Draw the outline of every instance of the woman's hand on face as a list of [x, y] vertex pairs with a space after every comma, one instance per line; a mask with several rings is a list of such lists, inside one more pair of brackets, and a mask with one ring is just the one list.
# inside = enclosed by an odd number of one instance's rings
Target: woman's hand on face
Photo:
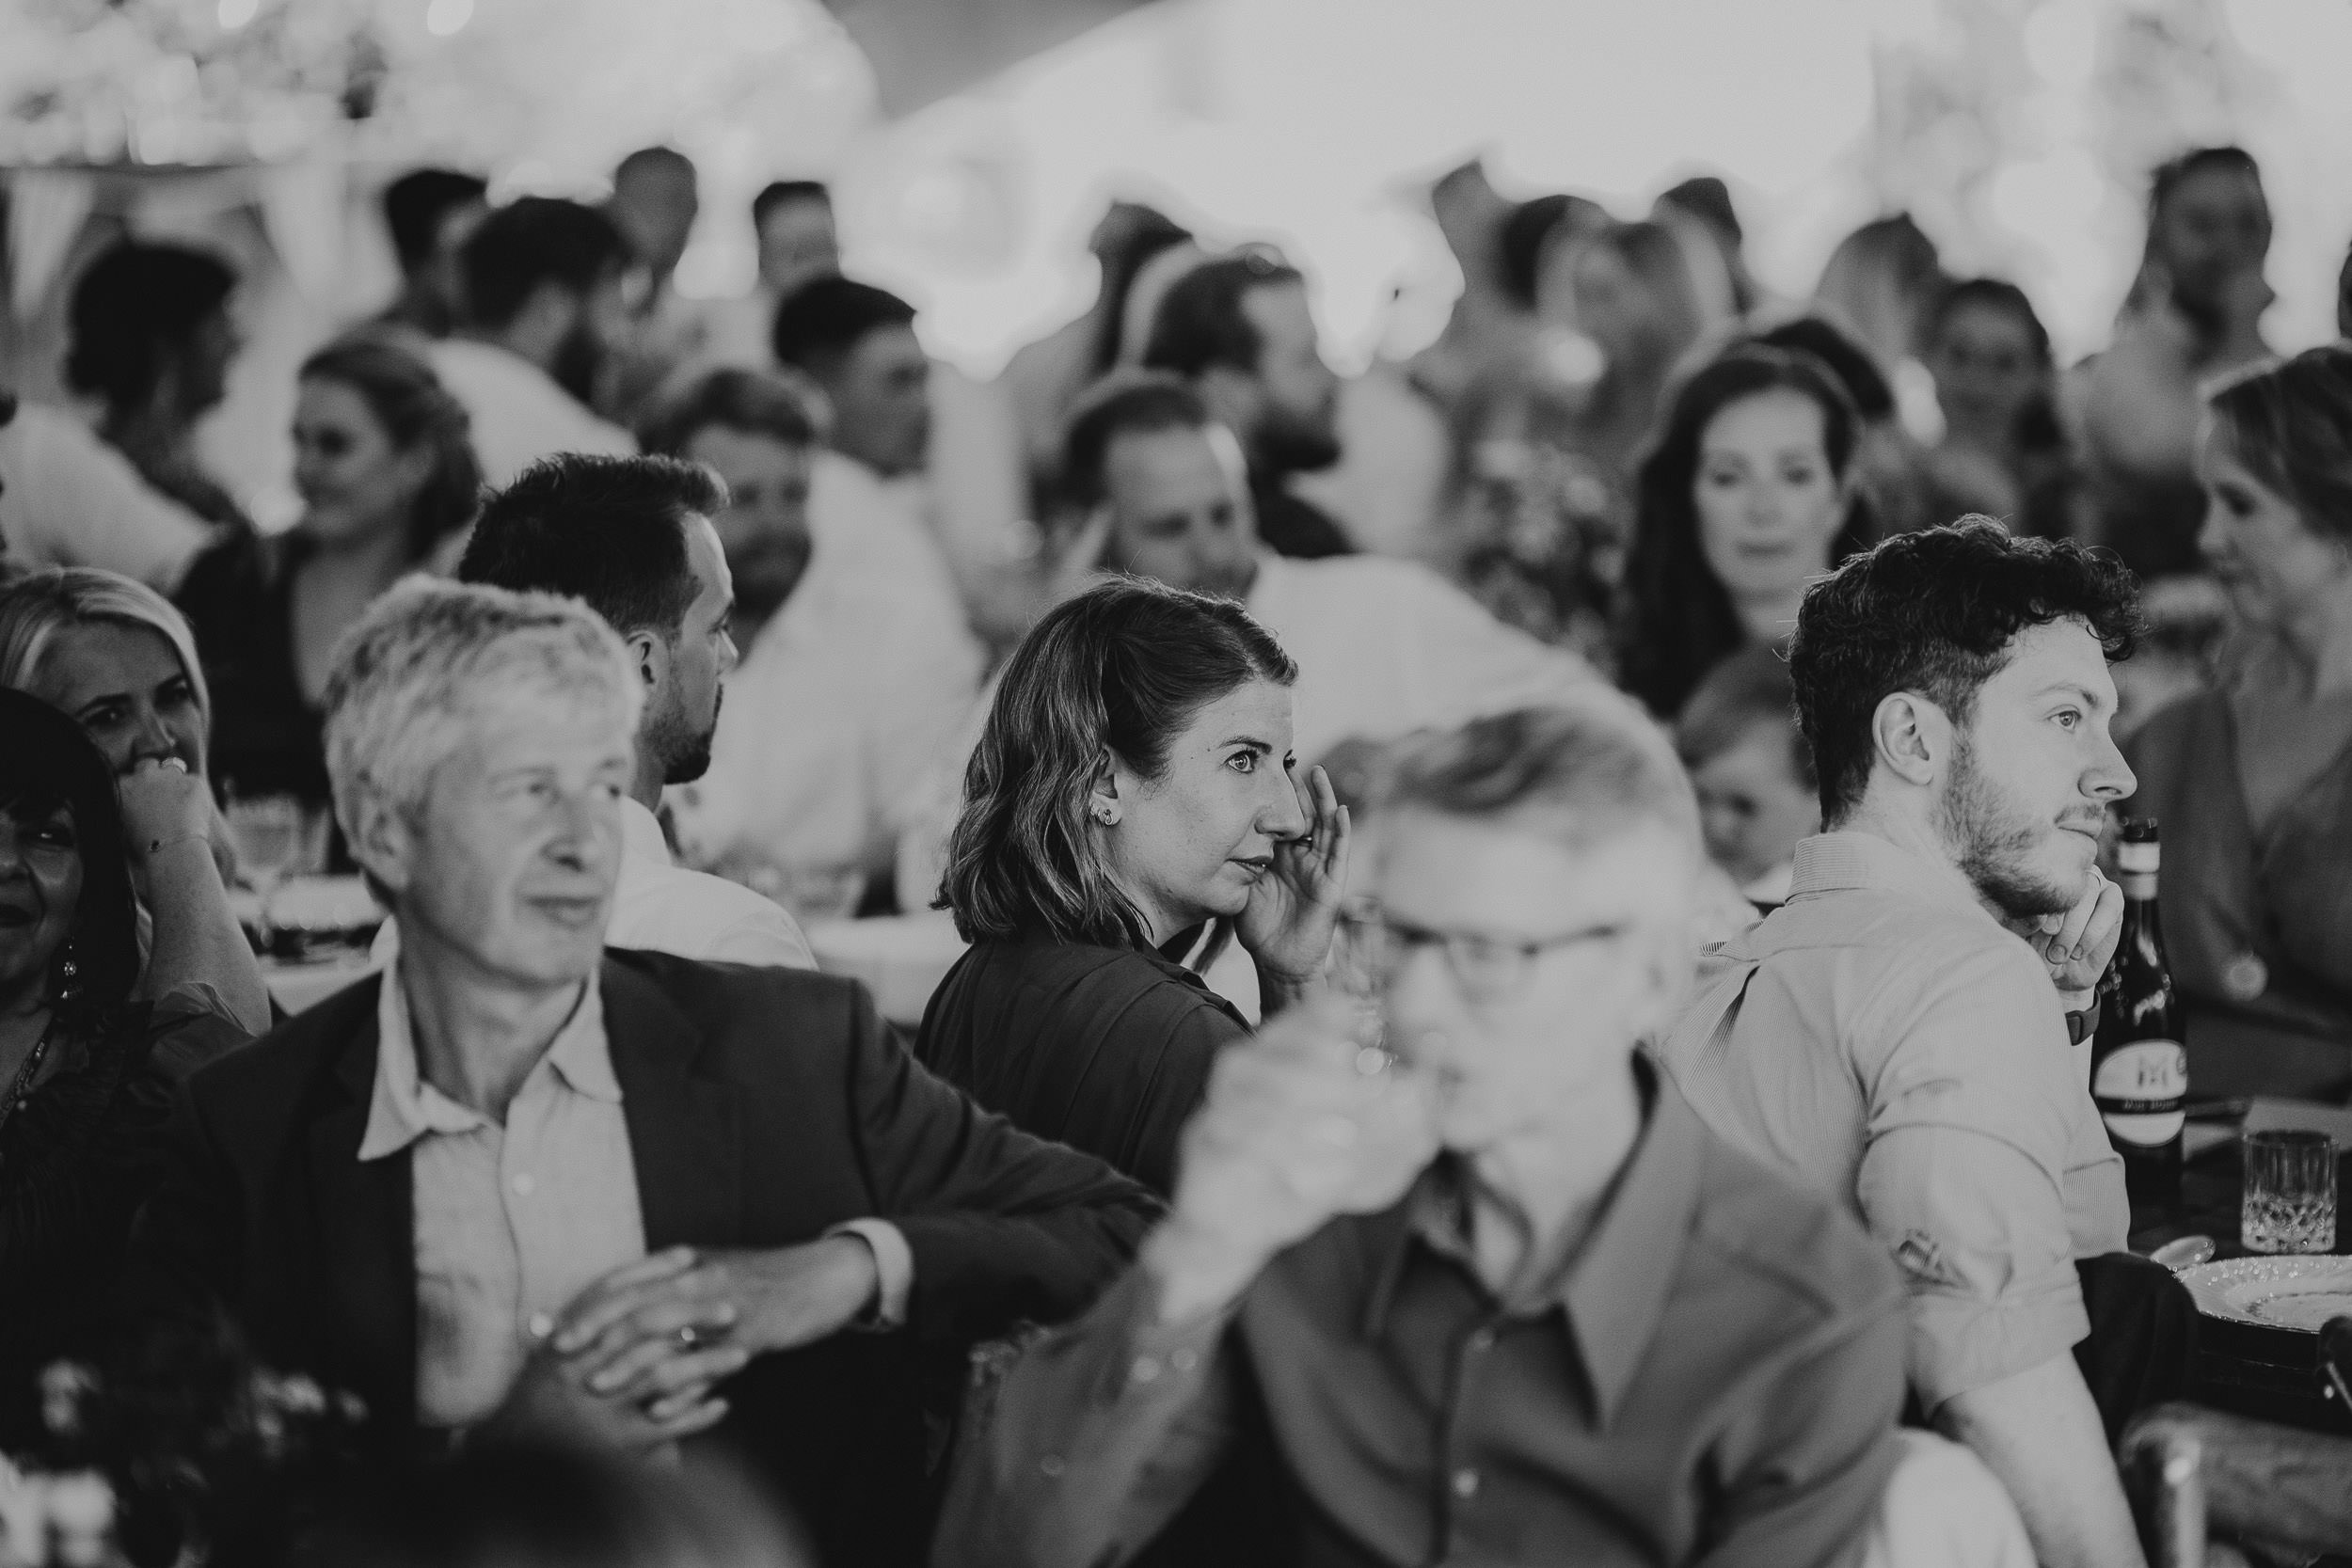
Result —
[[1351, 826], [1348, 809], [1340, 804], [1324, 768], [1311, 768], [1306, 784], [1297, 787], [1311, 826], [1308, 838], [1277, 842], [1270, 870], [1257, 881], [1236, 924], [1236, 936], [1263, 971], [1295, 989], [1318, 977], [1328, 952], [1346, 889]]
[[212, 841], [216, 812], [208, 784], [177, 759], [143, 759], [119, 779], [119, 791], [128, 848], [135, 863], [155, 848], [188, 840]]

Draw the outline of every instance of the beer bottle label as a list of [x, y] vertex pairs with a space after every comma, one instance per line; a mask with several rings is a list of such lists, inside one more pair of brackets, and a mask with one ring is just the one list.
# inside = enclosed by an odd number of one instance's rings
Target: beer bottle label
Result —
[[2185, 1048], [2180, 1042], [2156, 1038], [2130, 1042], [2104, 1057], [2094, 1069], [2091, 1089], [2109, 1132], [2117, 1139], [2147, 1147], [2161, 1146], [2181, 1133], [2185, 1119], [2179, 1105], [2186, 1091], [2187, 1078]]

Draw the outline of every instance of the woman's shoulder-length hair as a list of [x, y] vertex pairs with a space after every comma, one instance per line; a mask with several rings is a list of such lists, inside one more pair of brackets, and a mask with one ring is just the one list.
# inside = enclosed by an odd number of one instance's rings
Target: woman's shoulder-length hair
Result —
[[951, 836], [939, 903], [954, 912], [959, 932], [969, 942], [1035, 939], [1117, 947], [1150, 944], [1149, 924], [1112, 876], [1088, 809], [1092, 784], [1113, 755], [1148, 778], [1165, 771], [1170, 745], [1201, 707], [1256, 678], [1291, 685], [1297, 668], [1273, 637], [1238, 604], [1135, 578], [1100, 584], [1059, 606], [1033, 627], [1009, 660], [965, 776], [962, 812]]

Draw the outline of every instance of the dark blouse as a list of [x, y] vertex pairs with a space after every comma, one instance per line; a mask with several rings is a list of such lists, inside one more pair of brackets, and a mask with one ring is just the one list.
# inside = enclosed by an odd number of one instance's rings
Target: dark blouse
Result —
[[2292, 793], [2258, 827], [2241, 781], [2241, 737], [2229, 698], [2217, 690], [2187, 698], [2150, 718], [2123, 748], [2139, 784], [2125, 811], [2159, 821], [2163, 854], [2158, 892], [2168, 957], [2185, 1008], [2190, 1078], [2197, 1097], [2276, 1094], [2342, 1100], [2352, 1088], [2352, 749], [2347, 749]]
[[1251, 1033], [1240, 1011], [1192, 973], [1155, 952], [1038, 941], [977, 943], [949, 971], [926, 1009], [915, 1052], [927, 1067], [1024, 1130], [1095, 1155], [1164, 1196], [1172, 1190], [1180, 1130], [1204, 1096], [1211, 1061], [1221, 1048]]
[[326, 804], [330, 797], [323, 747], [323, 715], [303, 697], [294, 668], [291, 604], [292, 578], [310, 547], [300, 535], [263, 536], [247, 532], [230, 535], [194, 559], [176, 599], [192, 626], [214, 705], [209, 768], [215, 781], [234, 795], [292, 794], [312, 804]]
[[61, 1065], [0, 1124], [0, 1433], [23, 1418], [33, 1374], [51, 1358], [88, 1354], [93, 1324], [119, 1270], [134, 1215], [160, 1174], [160, 1132], [180, 1084], [190, 1072], [246, 1040], [245, 1032], [200, 999], [176, 991], [159, 1003], [126, 1005], [84, 1038], [64, 1041]]

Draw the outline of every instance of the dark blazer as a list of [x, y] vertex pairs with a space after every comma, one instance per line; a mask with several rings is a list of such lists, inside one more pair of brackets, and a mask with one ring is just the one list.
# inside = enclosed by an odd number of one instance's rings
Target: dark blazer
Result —
[[[656, 953], [608, 950], [600, 977], [606, 1026], [631, 1144], [647, 1246], [777, 1246], [811, 1241], [834, 1223], [869, 1215], [893, 1221], [915, 1259], [908, 1329], [892, 1335], [842, 1334], [817, 1345], [763, 1358], [727, 1386], [734, 1415], [723, 1430], [798, 1507], [829, 1562], [919, 1561], [927, 1525], [918, 1363], [1027, 1321], [1055, 1322], [1078, 1313], [1121, 1268], [1157, 1208], [1149, 1196], [1089, 1157], [1027, 1137], [917, 1067], [854, 982], [807, 972], [699, 963]], [[358, 1162], [376, 1068], [378, 980], [372, 976], [191, 1079], [169, 1128], [167, 1175], [134, 1240], [134, 1299], [144, 1310], [202, 1310], [207, 1298], [226, 1304], [263, 1360], [356, 1391], [394, 1433], [414, 1427], [416, 1295], [408, 1156]]]

